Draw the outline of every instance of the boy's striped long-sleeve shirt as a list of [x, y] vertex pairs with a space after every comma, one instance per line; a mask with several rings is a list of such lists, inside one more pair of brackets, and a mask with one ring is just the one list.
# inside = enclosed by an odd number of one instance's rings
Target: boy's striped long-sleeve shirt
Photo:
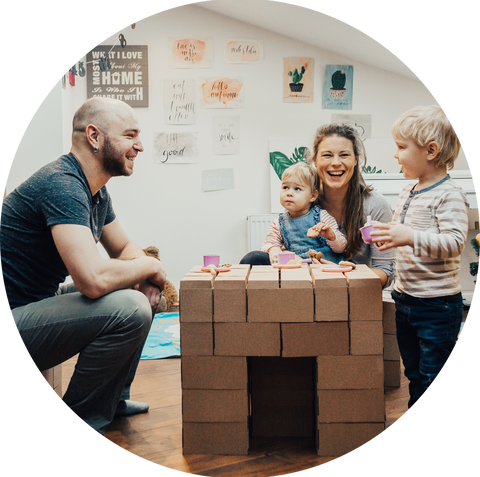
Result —
[[454, 295], [461, 291], [459, 280], [460, 256], [467, 241], [469, 203], [463, 190], [448, 176], [432, 186], [422, 190], [414, 190], [415, 184], [410, 184], [404, 188], [398, 198], [393, 220], [409, 227], [414, 230], [414, 247], [406, 246], [397, 248], [396, 263], [396, 279], [394, 288], [399, 292], [422, 298]]

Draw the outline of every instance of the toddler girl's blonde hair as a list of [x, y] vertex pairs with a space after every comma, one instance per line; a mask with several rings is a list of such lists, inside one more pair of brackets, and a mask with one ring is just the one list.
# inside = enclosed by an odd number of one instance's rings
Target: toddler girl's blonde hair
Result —
[[301, 161], [296, 163], [289, 167], [283, 172], [282, 177], [282, 182], [291, 178], [297, 179], [297, 181], [310, 187], [312, 192], [319, 189], [319, 177], [316, 169], [310, 165], [305, 162]]
[[393, 136], [402, 139], [411, 139], [420, 147], [426, 147], [429, 143], [433, 142], [437, 143], [439, 150], [438, 158], [436, 163], [438, 167], [445, 166], [449, 169], [453, 168], [461, 146], [456, 134], [448, 119], [442, 109], [438, 106], [418, 106], [404, 113], [397, 118], [392, 128]]

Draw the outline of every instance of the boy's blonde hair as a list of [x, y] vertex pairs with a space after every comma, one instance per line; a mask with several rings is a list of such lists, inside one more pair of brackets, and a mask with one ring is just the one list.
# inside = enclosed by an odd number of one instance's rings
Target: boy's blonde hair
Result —
[[438, 145], [439, 149], [436, 165], [439, 167], [445, 166], [449, 169], [453, 168], [454, 164], [459, 152], [461, 145], [454, 130], [442, 109], [438, 106], [418, 106], [404, 113], [397, 118], [392, 128], [393, 136], [402, 139], [411, 139], [420, 147], [426, 147], [429, 143], [434, 142]]
[[300, 182], [310, 187], [312, 192], [318, 191], [319, 187], [319, 177], [316, 169], [310, 165], [305, 162], [301, 161], [296, 163], [289, 167], [283, 172], [282, 177], [282, 182], [291, 178], [295, 178]]

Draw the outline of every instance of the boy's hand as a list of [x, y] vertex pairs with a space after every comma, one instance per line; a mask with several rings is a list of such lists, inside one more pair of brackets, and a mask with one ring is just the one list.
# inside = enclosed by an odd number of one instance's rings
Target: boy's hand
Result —
[[372, 222], [372, 224], [376, 230], [369, 233], [372, 238], [374, 243], [380, 242], [383, 244], [379, 248], [380, 251], [403, 246], [409, 246], [414, 247], [414, 233], [412, 229], [407, 226], [393, 222], [389, 222], [388, 224], [377, 222]]
[[335, 241], [335, 234], [332, 228], [328, 225], [322, 222], [321, 222], [310, 228], [316, 231], [323, 237], [331, 241]]

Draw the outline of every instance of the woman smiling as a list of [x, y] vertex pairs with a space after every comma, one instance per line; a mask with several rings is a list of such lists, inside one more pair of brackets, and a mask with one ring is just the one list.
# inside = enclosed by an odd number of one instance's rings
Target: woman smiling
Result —
[[344, 255], [346, 259], [355, 263], [368, 265], [381, 278], [382, 286], [387, 286], [393, 278], [395, 253], [389, 251], [380, 251], [372, 244], [367, 244], [363, 242], [360, 229], [367, 221], [367, 216], [371, 216], [372, 221], [377, 221], [388, 223], [392, 217], [392, 211], [386, 199], [372, 188], [366, 184], [361, 173], [366, 164], [366, 155], [363, 143], [356, 130], [347, 124], [331, 124], [320, 127], [316, 132], [312, 155], [309, 159], [316, 167], [320, 180], [320, 189], [317, 201], [320, 207], [327, 210], [336, 220], [342, 233], [347, 237], [347, 245]]

